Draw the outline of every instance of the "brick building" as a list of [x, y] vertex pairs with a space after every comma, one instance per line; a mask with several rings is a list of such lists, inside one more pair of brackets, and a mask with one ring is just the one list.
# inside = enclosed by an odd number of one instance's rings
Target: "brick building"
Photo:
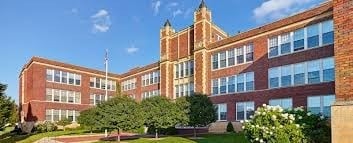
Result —
[[[207, 94], [218, 108], [218, 121], [237, 121], [247, 119], [252, 115], [255, 108], [264, 104], [279, 105], [285, 108], [304, 106], [313, 112], [330, 116], [331, 106], [335, 100], [335, 66], [334, 47], [336, 31], [333, 30], [339, 26], [335, 25], [333, 12], [334, 6], [332, 1], [328, 1], [308, 10], [268, 24], [231, 36], [225, 32], [212, 21], [212, 13], [203, 0], [195, 11], [193, 24], [179, 31], [173, 29], [172, 24], [167, 20], [160, 30], [160, 60], [155, 63], [142, 67], [135, 68], [123, 74], [117, 74], [109, 73], [108, 87], [110, 96], [120, 91], [138, 101], [157, 95], [165, 96], [172, 99], [198, 92]], [[75, 121], [80, 112], [104, 100], [105, 89], [104, 72], [41, 58], [33, 57], [24, 67], [19, 76], [20, 87], [19, 92], [22, 115], [27, 121], [42, 121], [46, 120], [55, 121], [67, 117]]]

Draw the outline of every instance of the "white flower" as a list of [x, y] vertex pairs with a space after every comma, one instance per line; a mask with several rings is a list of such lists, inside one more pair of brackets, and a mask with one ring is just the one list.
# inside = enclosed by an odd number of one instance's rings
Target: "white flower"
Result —
[[295, 120], [294, 116], [291, 114], [289, 116], [290, 121], [291, 120]]
[[274, 122], [277, 118], [276, 115], [272, 115], [271, 118]]
[[293, 123], [293, 120], [288, 121], [291, 123]]
[[260, 138], [255, 138], [256, 141], [260, 140], [258, 139]]
[[283, 109], [281, 108], [278, 109], [279, 112], [283, 112]]
[[240, 123], [243, 123], [245, 121], [241, 120], [240, 119]]
[[324, 116], [320, 116], [320, 119], [323, 120], [324, 118]]
[[275, 129], [275, 127], [272, 127], [272, 129]]
[[308, 111], [307, 116], [311, 116], [311, 113], [309, 112]]
[[245, 129], [245, 126], [242, 126], [242, 129]]
[[253, 119], [255, 117], [252, 115], [251, 114], [250, 119]]
[[252, 125], [251, 124], [251, 128], [254, 128], [256, 126]]
[[266, 115], [266, 113], [264, 112], [262, 112], [262, 115]]
[[264, 107], [266, 107], [266, 104], [261, 105]]
[[263, 139], [260, 139], [260, 143], [263, 143]]
[[296, 124], [296, 127], [299, 128], [301, 126], [298, 124]]
[[[245, 123], [246, 121], [246, 123], [250, 121], [248, 120], [244, 120]], [[251, 117], [250, 116], [250, 118], [251, 118]]]
[[270, 132], [270, 135], [274, 134], [272, 133], [274, 132]]
[[302, 116], [299, 116], [298, 119], [302, 119]]
[[280, 125], [279, 128], [283, 128], [283, 125]]
[[259, 128], [259, 125], [256, 125], [256, 128]]

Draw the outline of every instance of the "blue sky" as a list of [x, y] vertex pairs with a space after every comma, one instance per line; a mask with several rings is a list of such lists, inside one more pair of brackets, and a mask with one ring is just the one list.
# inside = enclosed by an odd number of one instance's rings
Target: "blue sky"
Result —
[[[90, 1], [82, 0], [64, 0], [56, 1], [38, 0], [34, 1], [2, 0], [0, 3], [0, 55], [1, 66], [0, 75], [0, 82], [9, 85], [6, 93], [18, 102], [18, 75], [23, 65], [33, 56], [38, 56], [82, 66], [103, 70], [104, 66], [103, 62], [105, 49], [109, 49], [110, 63], [110, 72], [119, 73], [123, 73], [136, 66], [142, 66], [159, 60], [159, 30], [167, 18], [171, 21], [173, 27], [177, 30], [183, 29], [184, 27], [192, 24], [193, 20], [193, 12], [200, 2], [200, 0], [130, 0], [126, 1], [108, 0], [94, 0]], [[206, 3], [212, 12], [213, 21], [231, 35], [234, 35], [238, 30], [243, 31], [292, 14], [297, 12], [315, 6], [324, 0], [252, 0], [248, 1], [234, 0], [221, 1], [217, 0], [206, 0]]]

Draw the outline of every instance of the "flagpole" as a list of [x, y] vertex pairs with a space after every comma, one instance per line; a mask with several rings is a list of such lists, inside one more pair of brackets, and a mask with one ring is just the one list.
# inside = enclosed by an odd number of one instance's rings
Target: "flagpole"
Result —
[[[107, 101], [108, 95], [108, 90], [107, 88], [108, 84], [107, 86], [108, 78], [108, 49], [106, 49], [105, 54], [105, 101]], [[107, 129], [105, 129], [105, 137], [108, 137]]]

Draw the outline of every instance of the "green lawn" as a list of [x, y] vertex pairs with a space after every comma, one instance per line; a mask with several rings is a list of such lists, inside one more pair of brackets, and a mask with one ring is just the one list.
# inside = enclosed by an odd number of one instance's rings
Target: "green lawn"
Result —
[[[160, 140], [155, 140], [144, 138], [133, 140], [125, 140], [122, 142], [135, 143], [248, 143], [243, 134], [237, 134], [231, 133], [233, 134], [215, 134], [201, 135], [202, 139], [193, 140], [186, 137], [165, 137]], [[113, 143], [111, 142], [99, 141], [101, 142], [96, 142], [99, 143]]]

